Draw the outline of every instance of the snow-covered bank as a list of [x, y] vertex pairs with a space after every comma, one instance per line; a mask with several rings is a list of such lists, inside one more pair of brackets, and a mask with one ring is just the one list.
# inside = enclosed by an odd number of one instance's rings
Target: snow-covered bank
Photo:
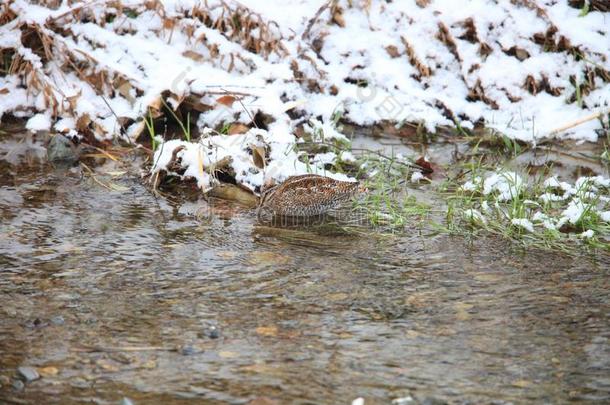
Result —
[[134, 139], [143, 131], [142, 117], [162, 115], [161, 95], [174, 108], [197, 115], [200, 129], [236, 122], [249, 123], [258, 110], [268, 116], [267, 129], [282, 142], [311, 117], [319, 117], [326, 123], [336, 111], [343, 111], [343, 117], [362, 126], [379, 122], [423, 122], [430, 131], [441, 125], [457, 125], [468, 129], [481, 122], [511, 137], [533, 142], [550, 135], [595, 141], [601, 120], [591, 120], [555, 135], [552, 130], [592, 114], [607, 110], [610, 103], [610, 15], [592, 9], [587, 14], [565, 2], [550, 1], [428, 0], [386, 2], [301, 0], [293, 2], [244, 0], [240, 2], [182, 0], [162, 1], [43, 1], [9, 0], [0, 7], [0, 49], [5, 66], [0, 73], [0, 115], [34, 116], [29, 126], [34, 129], [52, 128], [65, 133], [91, 134], [103, 140], [118, 135], [121, 124]]
[[244, 134], [228, 135], [205, 133], [197, 143], [178, 140], [173, 140], [162, 143], [155, 152], [152, 173], [162, 172], [183, 178], [194, 178], [202, 191], [207, 191], [217, 183], [213, 177], [214, 171], [222, 169], [225, 173], [229, 173], [236, 183], [258, 194], [263, 185], [280, 183], [291, 176], [310, 173], [319, 174], [339, 180], [351, 180], [346, 175], [325, 170], [325, 164], [334, 162], [338, 159], [346, 159], [345, 152], [327, 152], [314, 155], [311, 161], [305, 152], [300, 152], [295, 148], [294, 139], [291, 135], [279, 136], [273, 135], [266, 130], [253, 129]]

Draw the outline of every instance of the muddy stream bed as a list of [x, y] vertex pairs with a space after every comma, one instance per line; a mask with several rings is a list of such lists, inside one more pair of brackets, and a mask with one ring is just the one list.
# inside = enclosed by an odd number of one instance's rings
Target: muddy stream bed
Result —
[[[136, 404], [163, 403], [251, 403], [348, 404], [360, 396], [369, 404], [387, 404], [399, 397], [407, 405], [409, 396], [419, 403], [574, 403], [610, 400], [610, 256], [598, 253], [569, 256], [546, 251], [527, 251], [492, 237], [471, 240], [443, 235], [430, 236], [417, 231], [383, 237], [372, 231], [352, 234], [320, 228], [279, 229], [258, 224], [255, 213], [225, 202], [209, 207], [205, 201], [171, 201], [153, 196], [142, 183], [138, 159], [127, 168], [111, 161], [97, 170], [116, 174], [116, 190], [105, 189], [84, 174], [81, 167], [63, 168], [22, 158], [19, 164], [5, 156], [17, 143], [3, 139], [0, 166], [0, 403], [81, 403], [118, 404], [124, 397]], [[23, 383], [17, 367], [35, 367], [40, 378]]]

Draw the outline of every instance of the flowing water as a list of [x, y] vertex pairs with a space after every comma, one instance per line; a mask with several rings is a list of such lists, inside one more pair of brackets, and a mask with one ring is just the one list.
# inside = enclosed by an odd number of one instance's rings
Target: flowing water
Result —
[[[368, 404], [389, 404], [393, 399], [413, 397], [419, 403], [550, 403], [610, 401], [610, 257], [592, 253], [574, 257], [550, 252], [524, 251], [490, 237], [476, 240], [431, 235], [414, 230], [405, 235], [379, 235], [374, 232], [351, 234], [317, 228], [279, 229], [258, 224], [254, 213], [225, 202], [210, 208], [205, 201], [171, 201], [153, 196], [142, 184], [136, 164], [127, 169], [112, 161], [96, 170], [111, 190], [90, 179], [81, 168], [56, 168], [33, 161], [28, 164], [0, 161], [0, 403], [84, 403], [117, 404], [126, 396], [135, 404], [164, 403], [248, 403], [349, 404], [359, 396]], [[19, 385], [17, 367], [35, 366], [42, 378]]]

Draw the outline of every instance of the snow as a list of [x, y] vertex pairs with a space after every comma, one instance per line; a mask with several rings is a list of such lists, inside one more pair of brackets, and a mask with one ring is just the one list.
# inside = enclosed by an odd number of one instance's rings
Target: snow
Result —
[[481, 214], [481, 212], [475, 209], [468, 209], [463, 212], [463, 217], [468, 220], [474, 222], [480, 222], [485, 224], [487, 221], [485, 217]]
[[484, 195], [488, 195], [492, 194], [497, 195], [498, 201], [509, 201], [516, 197], [521, 193], [521, 189], [523, 185], [523, 180], [517, 173], [506, 171], [499, 171], [484, 178], [478, 176], [464, 183], [461, 187], [462, 190], [470, 192], [479, 191]]
[[528, 219], [524, 218], [512, 218], [511, 220], [511, 224], [516, 225], [514, 226], [520, 227], [526, 230], [531, 233], [534, 233], [534, 227], [532, 223]]
[[[245, 7], [260, 24], [247, 33], [220, 32], [194, 16], [192, 11], [204, 3], [191, 0], [164, 1], [162, 11], [148, 10], [142, 1], [122, 2], [136, 12], [134, 16], [114, 15], [116, 9], [98, 1], [87, 5], [82, 22], [67, 11], [81, 7], [81, 2], [63, 3], [56, 11], [32, 1], [16, 0], [7, 5], [18, 17], [0, 28], [0, 48], [13, 48], [36, 69], [37, 79], [49, 85], [47, 94], [42, 86], [26, 86], [19, 73], [0, 79], [0, 89], [7, 89], [12, 97], [0, 97], [0, 118], [7, 113], [29, 116], [49, 113], [52, 125], [65, 118], [76, 120], [86, 114], [94, 123], [96, 137], [109, 139], [117, 135], [118, 124], [94, 86], [84, 81], [62, 57], [64, 50], [70, 50], [86, 74], [104, 73], [108, 79], [121, 84], [122, 90], [104, 96], [120, 118], [136, 119], [142, 117], [163, 91], [172, 92], [168, 103], [176, 105], [187, 96], [215, 108], [200, 116], [201, 127], [215, 127], [229, 121], [249, 122], [249, 113], [261, 111], [273, 118], [268, 130], [281, 136], [292, 133], [297, 125], [307, 122], [311, 130], [323, 129], [327, 140], [344, 137], [332, 124], [333, 115], [340, 111], [343, 118], [361, 126], [384, 122], [422, 122], [430, 132], [443, 125], [455, 125], [454, 118], [464, 128], [471, 128], [480, 120], [509, 137], [535, 143], [549, 136], [594, 141], [601, 123], [594, 119], [554, 135], [553, 130], [589, 115], [608, 110], [610, 103], [610, 84], [596, 76], [595, 87], [582, 96], [582, 106], [570, 100], [574, 92], [571, 76], [582, 82], [592, 66], [610, 69], [610, 27], [605, 14], [593, 10], [583, 17], [565, 2], [546, 0], [534, 2], [494, 2], [486, 0], [437, 0], [421, 7], [413, 1], [377, 2], [337, 1], [343, 24], [334, 23], [329, 8], [312, 20], [324, 0], [269, 1], [245, 0], [241, 2], [210, 0], [202, 10], [213, 22]], [[21, 44], [21, 28], [26, 22], [43, 27], [58, 49], [49, 63]], [[562, 36], [586, 58], [576, 60], [572, 49], [547, 49], [531, 39], [547, 32], [551, 26], [559, 29], [545, 44], [553, 47]], [[214, 102], [224, 91], [244, 94], [241, 102], [221, 111]], [[58, 110], [44, 100], [50, 93], [58, 100]], [[441, 27], [456, 47], [441, 41]], [[67, 96], [78, 99], [72, 108], [65, 101]], [[174, 18], [172, 29], [166, 29], [167, 18]], [[532, 83], [536, 90], [528, 91], [526, 81]]]
[[493, 193], [497, 194], [497, 201], [506, 201], [511, 200], [516, 197], [521, 193], [521, 189], [523, 185], [523, 180], [519, 175], [513, 172], [499, 172], [491, 175], [483, 181], [483, 194], [486, 195]]
[[412, 173], [410, 181], [413, 183], [417, 183], [421, 180], [425, 178], [425, 176], [420, 172], [416, 171]]
[[560, 220], [563, 219], [571, 224], [575, 224], [580, 221], [580, 220], [587, 209], [587, 205], [578, 199], [574, 199], [568, 203], [567, 208], [563, 210]]
[[[499, 218], [507, 220], [513, 225], [524, 229], [531, 233], [536, 233], [535, 225], [540, 225], [547, 230], [559, 230], [563, 232], [563, 227], [569, 224], [568, 232], [595, 223], [595, 217], [604, 222], [610, 222], [610, 179], [603, 176], [584, 176], [577, 179], [571, 184], [566, 181], [561, 181], [554, 175], [534, 185], [523, 180], [518, 174], [508, 171], [499, 171], [482, 175], [478, 175], [467, 181], [461, 187], [462, 192], [481, 193], [481, 199], [467, 199], [475, 203], [463, 208], [463, 218], [470, 220], [475, 220], [485, 223], [488, 218]], [[585, 234], [590, 238], [596, 233], [595, 228], [586, 230]], [[558, 195], [548, 190], [563, 193]], [[481, 214], [478, 208], [486, 215]]]
[[539, 211], [536, 211], [532, 217], [532, 221], [536, 223], [542, 223], [542, 224], [546, 229], [550, 230], [554, 230], [557, 228], [556, 227], [553, 220], [554, 219], [543, 213]]
[[33, 132], [40, 131], [48, 131], [51, 127], [51, 117], [46, 114], [36, 114], [26, 122], [26, 129], [27, 129]]
[[[344, 181], [355, 181], [344, 174], [327, 171], [324, 165], [334, 162], [337, 157], [335, 153], [331, 152], [316, 154], [309, 160], [309, 164], [303, 162], [300, 154], [294, 148], [296, 139], [291, 136], [282, 139], [265, 130], [253, 129], [242, 135], [226, 135], [214, 134], [212, 130], [208, 129], [204, 132], [209, 134], [196, 143], [179, 140], [171, 140], [160, 144], [154, 155], [154, 162], [151, 172], [156, 173], [162, 171], [185, 178], [195, 178], [200, 189], [207, 191], [215, 184], [215, 180], [206, 172], [206, 168], [226, 158], [230, 158], [230, 166], [235, 173], [235, 179], [237, 183], [256, 192], [266, 183], [271, 182], [279, 183], [291, 176], [311, 173], [318, 174]], [[264, 168], [257, 167], [253, 155], [252, 148], [261, 148], [261, 150], [269, 150], [268, 159]], [[174, 173], [169, 166], [174, 151], [179, 147], [183, 148], [175, 154], [180, 160], [180, 167], [185, 170], [183, 174]]]

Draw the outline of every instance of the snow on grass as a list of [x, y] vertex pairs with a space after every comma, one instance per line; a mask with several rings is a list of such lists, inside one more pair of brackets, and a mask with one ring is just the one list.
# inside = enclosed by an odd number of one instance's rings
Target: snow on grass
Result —
[[[125, 1], [119, 10], [112, 1], [63, 3], [55, 10], [32, 1], [13, 0], [5, 7], [18, 17], [0, 27], [0, 49], [20, 56], [22, 69], [0, 75], [0, 91], [8, 91], [11, 96], [0, 98], [0, 118], [7, 113], [27, 116], [50, 112], [54, 121], [72, 117], [76, 131], [78, 121], [91, 120], [95, 125], [81, 125], [80, 131], [91, 130], [99, 139], [117, 136], [119, 123], [144, 117], [162, 93], [169, 94], [168, 101], [174, 108], [186, 102], [200, 105], [199, 125], [216, 128], [230, 122], [250, 123], [250, 113], [263, 112], [271, 117], [268, 130], [286, 135], [309, 118], [312, 129], [330, 122], [335, 111], [341, 110], [345, 119], [357, 124], [420, 122], [430, 131], [444, 124], [469, 129], [479, 121], [511, 137], [534, 143], [544, 137], [558, 136], [594, 141], [601, 122], [594, 119], [556, 134], [552, 130], [588, 115], [609, 109], [610, 87], [607, 77], [610, 53], [610, 25], [606, 14], [594, 10], [584, 15], [567, 3], [548, 0], [533, 2], [504, 2], [457, 0], [374, 2], [339, 1], [324, 9], [324, 0], [270, 1], [171, 0], [152, 6], [148, 1]], [[51, 51], [48, 56], [23, 44], [21, 38], [30, 30], [44, 38]], [[225, 93], [238, 94], [241, 102], [222, 109], [215, 101]], [[330, 137], [341, 137], [328, 127], [323, 130]], [[103, 93], [119, 121], [101, 98]], [[132, 127], [126, 131], [134, 137], [139, 133]]]
[[531, 233], [535, 232], [534, 231], [534, 227], [532, 223], [528, 219], [524, 218], [512, 218], [511, 220], [511, 224], [524, 229]]
[[485, 195], [493, 194], [497, 196], [497, 201], [507, 201], [512, 199], [520, 194], [523, 183], [522, 178], [514, 172], [500, 171], [500, 172], [492, 174], [486, 178], [476, 177], [473, 180], [465, 182], [461, 187], [463, 191], [477, 191]]
[[518, 174], [508, 171], [501, 171], [480, 175], [475, 175], [458, 188], [457, 206], [452, 206], [452, 210], [459, 209], [462, 213], [461, 217], [471, 223], [483, 224], [486, 229], [492, 229], [502, 233], [511, 233], [507, 223], [540, 238], [561, 238], [576, 233], [583, 239], [601, 243], [608, 247], [610, 236], [610, 179], [600, 176], [582, 176], [572, 183], [560, 180], [555, 177], [535, 180], [530, 179], [524, 180]]
[[463, 211], [463, 218], [473, 223], [479, 223], [486, 224], [487, 220], [483, 214], [479, 211], [475, 209], [467, 209]]

